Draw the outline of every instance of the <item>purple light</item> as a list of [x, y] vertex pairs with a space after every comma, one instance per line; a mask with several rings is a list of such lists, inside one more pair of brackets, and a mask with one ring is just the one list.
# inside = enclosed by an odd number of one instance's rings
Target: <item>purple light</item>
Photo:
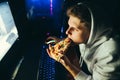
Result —
[[53, 15], [53, 2], [54, 1], [50, 0], [50, 14]]

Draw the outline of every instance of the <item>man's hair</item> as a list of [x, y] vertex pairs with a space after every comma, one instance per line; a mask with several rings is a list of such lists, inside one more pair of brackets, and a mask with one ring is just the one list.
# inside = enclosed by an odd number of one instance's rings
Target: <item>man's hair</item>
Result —
[[91, 15], [88, 7], [85, 5], [81, 3], [77, 3], [77, 4], [72, 6], [67, 9], [67, 16], [70, 16], [71, 15], [76, 17], [80, 19], [82, 20], [80, 21], [87, 23], [86, 25], [89, 29], [90, 28], [91, 20]]

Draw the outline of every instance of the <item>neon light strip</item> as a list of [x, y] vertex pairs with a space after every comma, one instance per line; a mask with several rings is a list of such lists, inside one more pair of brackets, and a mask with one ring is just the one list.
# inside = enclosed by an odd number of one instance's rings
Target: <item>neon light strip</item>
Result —
[[53, 2], [54, 1], [50, 0], [50, 14], [53, 15]]

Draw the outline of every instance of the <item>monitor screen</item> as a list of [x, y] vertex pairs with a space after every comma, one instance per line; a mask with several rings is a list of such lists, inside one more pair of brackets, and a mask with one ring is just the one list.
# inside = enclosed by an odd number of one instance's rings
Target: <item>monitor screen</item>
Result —
[[2, 59], [8, 51], [12, 46], [18, 37], [18, 32], [15, 24], [14, 21], [10, 8], [9, 3], [7, 2], [4, 2], [0, 3], [0, 62]]

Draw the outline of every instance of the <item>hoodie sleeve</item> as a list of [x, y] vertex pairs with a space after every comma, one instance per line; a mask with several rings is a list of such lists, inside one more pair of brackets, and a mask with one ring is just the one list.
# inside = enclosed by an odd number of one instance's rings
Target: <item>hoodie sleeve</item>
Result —
[[118, 51], [120, 50], [116, 50], [116, 46], [112, 45], [113, 46], [109, 45], [109, 42], [106, 43], [99, 47], [101, 48], [97, 49], [97, 55], [95, 57], [97, 58], [97, 62], [90, 66], [94, 66], [92, 68], [92, 75], [87, 75], [85, 72], [81, 71], [79, 72], [75, 78], [75, 80], [119, 80], [120, 78], [120, 54], [118, 54]]
[[94, 66], [92, 75], [87, 75], [85, 72], [81, 71], [79, 72], [75, 78], [75, 80], [119, 80], [120, 78], [120, 71], [119, 73], [120, 69], [120, 66], [117, 65], [120, 64], [120, 61], [118, 61], [114, 63], [110, 63], [102, 65], [98, 63], [97, 62]]
[[85, 73], [82, 71], [80, 71], [74, 79], [77, 80], [89, 80], [87, 79], [91, 76], [89, 76]]

